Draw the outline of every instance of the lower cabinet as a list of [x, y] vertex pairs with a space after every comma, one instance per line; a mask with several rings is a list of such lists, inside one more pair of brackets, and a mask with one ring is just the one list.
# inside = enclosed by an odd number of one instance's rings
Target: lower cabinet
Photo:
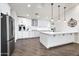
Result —
[[23, 32], [18, 32], [17, 37], [17, 39], [26, 38], [38, 37], [39, 37], [39, 32], [35, 31], [21, 31]]
[[50, 34], [40, 33], [40, 42], [48, 49], [49, 48], [58, 46], [66, 44], [73, 43], [74, 41], [74, 34], [70, 35], [72, 34], [67, 34], [63, 35], [61, 34], [57, 34], [53, 35], [55, 34]]
[[28, 36], [29, 37], [39, 37], [39, 33], [36, 31], [29, 31]]

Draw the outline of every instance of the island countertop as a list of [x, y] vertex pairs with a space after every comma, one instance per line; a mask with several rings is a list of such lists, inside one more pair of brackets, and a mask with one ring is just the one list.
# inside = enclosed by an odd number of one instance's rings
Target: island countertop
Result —
[[74, 34], [78, 34], [79, 32], [77, 31], [64, 31], [60, 32], [46, 31], [40, 31], [42, 30], [39, 31], [40, 35], [40, 43], [42, 43], [48, 50], [48, 48], [62, 45], [72, 43], [74, 42], [75, 44], [75, 39], [78, 39], [76, 35], [75, 37]]
[[50, 35], [53, 34], [66, 34], [70, 33], [71, 34], [75, 33], [79, 33], [78, 31], [67, 31], [69, 32], [65, 31], [61, 32], [57, 32], [45, 31], [38, 31], [41, 33]]

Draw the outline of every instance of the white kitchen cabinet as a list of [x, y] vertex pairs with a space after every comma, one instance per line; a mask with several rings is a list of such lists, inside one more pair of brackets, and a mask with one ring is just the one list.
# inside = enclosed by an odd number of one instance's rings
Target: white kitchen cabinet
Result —
[[[56, 33], [55, 32], [40, 32], [40, 41], [46, 48], [55, 47], [55, 46], [64, 45], [64, 44], [68, 44], [68, 43], [74, 43], [74, 40], [75, 38], [74, 38], [74, 35], [75, 33], [71, 32], [71, 33], [61, 32], [61, 33], [60, 32], [56, 32]], [[71, 34], [72, 33], [72, 34]]]
[[29, 31], [28, 33], [28, 37], [31, 37], [29, 38], [34, 37], [39, 37], [39, 32], [37, 31], [31, 30], [33, 31]]
[[32, 30], [30, 31], [18, 31], [17, 38], [18, 39], [24, 38], [28, 38], [39, 37], [39, 32], [37, 31]]

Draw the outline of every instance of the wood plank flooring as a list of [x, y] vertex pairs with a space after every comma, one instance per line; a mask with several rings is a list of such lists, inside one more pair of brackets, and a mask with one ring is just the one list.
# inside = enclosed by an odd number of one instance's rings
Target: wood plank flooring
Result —
[[39, 42], [39, 38], [34, 38], [32, 39], [25, 39], [17, 40], [15, 45], [16, 45], [14, 53], [13, 52], [12, 56], [79, 56], [79, 44], [75, 44], [75, 43], [65, 45], [57, 47], [52, 47], [54, 48], [47, 49]]

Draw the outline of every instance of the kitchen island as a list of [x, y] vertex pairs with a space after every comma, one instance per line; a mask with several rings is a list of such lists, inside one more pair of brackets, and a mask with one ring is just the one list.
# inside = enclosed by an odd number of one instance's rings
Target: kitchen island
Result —
[[77, 31], [71, 32], [57, 32], [45, 31], [46, 32], [42, 31], [38, 31], [40, 32], [40, 41], [47, 49], [53, 47], [62, 45], [70, 43], [74, 43], [75, 42], [75, 38], [74, 34], [75, 34], [79, 33]]

